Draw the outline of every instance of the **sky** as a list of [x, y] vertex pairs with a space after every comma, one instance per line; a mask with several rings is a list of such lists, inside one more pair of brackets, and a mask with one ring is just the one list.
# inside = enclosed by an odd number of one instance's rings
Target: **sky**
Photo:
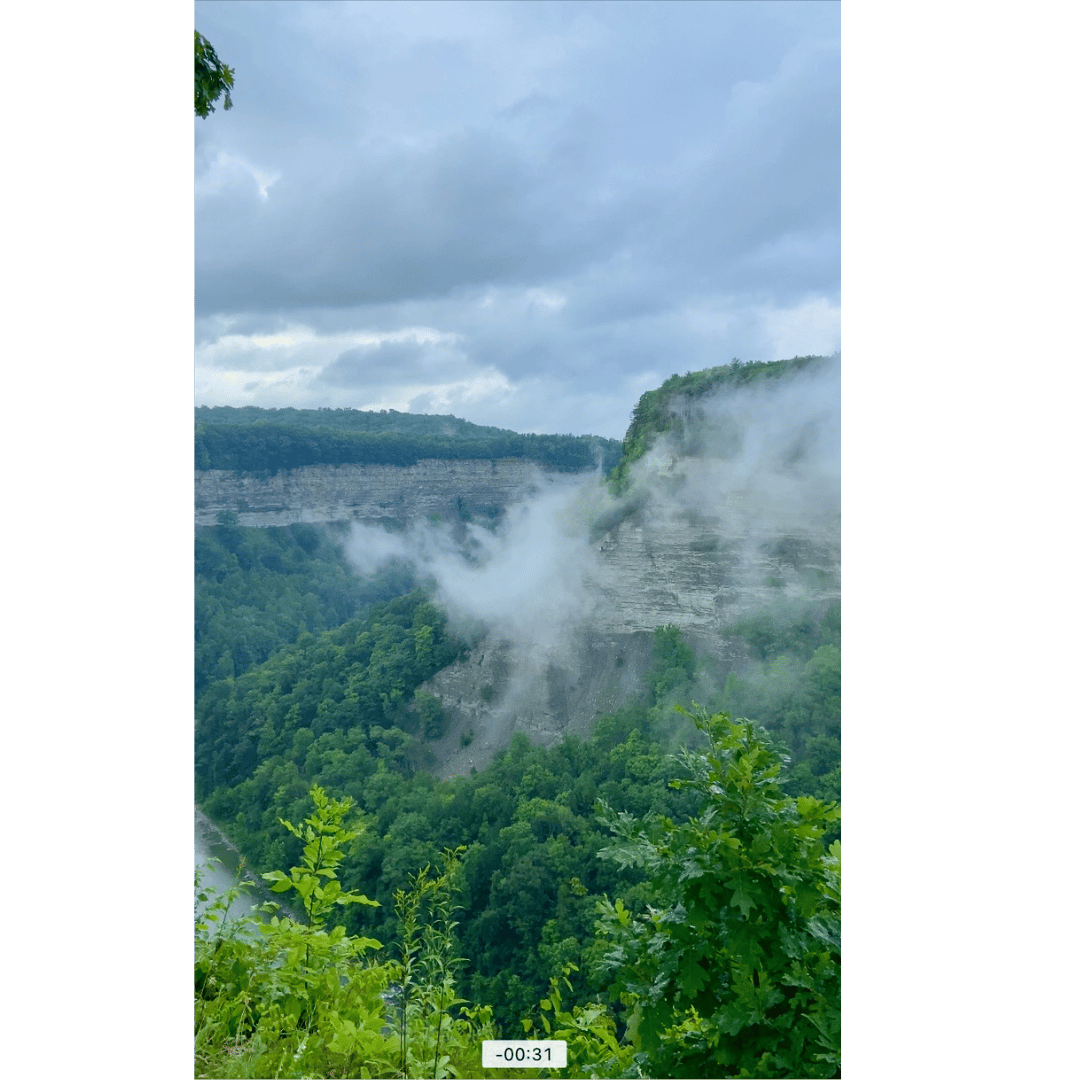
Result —
[[453, 2], [231, 2], [195, 3], [195, 24], [235, 73], [234, 108], [195, 119], [195, 404], [358, 408], [443, 413], [521, 431], [623, 436], [637, 398], [670, 375], [724, 363], [832, 353], [840, 348], [840, 5], [836, 2]]

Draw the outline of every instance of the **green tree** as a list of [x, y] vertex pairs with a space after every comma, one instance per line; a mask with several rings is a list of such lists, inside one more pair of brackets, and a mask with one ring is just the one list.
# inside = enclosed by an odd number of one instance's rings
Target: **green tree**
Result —
[[227, 111], [232, 108], [231, 91], [234, 79], [234, 69], [222, 63], [210, 42], [196, 30], [194, 45], [194, 75], [195, 115], [205, 118], [215, 110], [214, 103], [224, 94], [223, 108]]
[[666, 695], [678, 686], [689, 684], [693, 679], [696, 669], [696, 658], [690, 646], [683, 640], [680, 629], [672, 624], [655, 627], [653, 664], [647, 679], [656, 703], [660, 704]]
[[602, 901], [601, 930], [614, 946], [604, 961], [613, 978], [612, 999], [618, 996], [628, 1008], [627, 1033], [649, 1075], [672, 1077], [831, 1077], [839, 1075], [840, 957], [840, 843], [835, 841], [826, 851], [822, 838], [840, 810], [808, 796], [793, 800], [777, 784], [783, 762], [765, 733], [748, 721], [698, 714], [693, 720], [709, 741], [704, 754], [683, 753], [691, 778], [672, 783], [699, 793], [700, 812], [683, 825], [650, 813], [642, 821], [604, 808], [605, 821], [618, 837], [615, 845], [599, 853], [623, 867], [643, 868], [651, 881], [646, 917], [636, 917], [621, 902]]
[[[375, 906], [365, 896], [340, 889], [335, 870], [342, 863], [343, 847], [358, 835], [344, 824], [353, 801], [331, 799], [316, 785], [309, 792], [315, 807], [299, 828], [281, 820], [290, 834], [304, 842], [303, 865], [263, 875], [276, 892], [296, 891], [303, 902], [307, 924], [277, 914], [261, 925], [253, 917], [225, 922], [236, 888], [217, 898], [196, 878], [195, 975], [195, 1036], [196, 1076], [322, 1077], [495, 1076], [480, 1065], [482, 1042], [495, 1037], [488, 1006], [470, 1007], [456, 995], [454, 937], [460, 848], [445, 851], [442, 874], [432, 874], [429, 865], [413, 876], [408, 894], [399, 890], [395, 907], [401, 919], [402, 963], [378, 958], [379, 940], [348, 934], [341, 924], [329, 928], [334, 912], [348, 905]], [[388, 1006], [395, 996], [401, 1003], [401, 1023], [390, 1027]]]
[[[436, 739], [443, 735], [446, 724], [446, 720], [441, 701], [438, 697], [418, 688], [414, 693], [414, 703], [418, 715], [421, 734], [427, 739]], [[431, 636], [431, 631], [430, 627], [424, 627], [429, 641]], [[418, 642], [421, 635], [417, 634]]]
[[275, 893], [295, 889], [301, 897], [310, 927], [319, 930], [334, 906], [358, 903], [378, 907], [378, 902], [358, 893], [342, 890], [336, 870], [344, 857], [344, 845], [357, 837], [358, 831], [347, 829], [343, 822], [354, 804], [352, 799], [335, 800], [328, 798], [324, 790], [316, 785], [311, 790], [310, 795], [315, 807], [314, 812], [298, 827], [283, 819], [278, 820], [294, 836], [305, 843], [302, 866], [294, 866], [288, 876], [283, 871], [273, 871], [262, 875]]

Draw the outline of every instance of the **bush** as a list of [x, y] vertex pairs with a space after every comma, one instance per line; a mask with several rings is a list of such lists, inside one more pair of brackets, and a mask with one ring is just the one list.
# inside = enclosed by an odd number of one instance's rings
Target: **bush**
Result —
[[605, 819], [618, 841], [599, 855], [624, 867], [643, 868], [650, 880], [648, 915], [636, 918], [621, 902], [603, 901], [602, 931], [613, 945], [604, 962], [612, 977], [612, 997], [628, 1007], [627, 1034], [647, 1064], [648, 1075], [671, 1077], [839, 1077], [840, 979], [840, 843], [836, 841], [826, 850], [822, 838], [840, 810], [808, 796], [795, 800], [784, 795], [777, 782], [783, 762], [765, 734], [750, 723], [719, 714], [693, 717], [709, 744], [705, 754], [683, 753], [690, 779], [673, 781], [673, 786], [690, 788], [702, 797], [698, 816], [681, 825], [652, 814], [641, 820], [605, 809]]

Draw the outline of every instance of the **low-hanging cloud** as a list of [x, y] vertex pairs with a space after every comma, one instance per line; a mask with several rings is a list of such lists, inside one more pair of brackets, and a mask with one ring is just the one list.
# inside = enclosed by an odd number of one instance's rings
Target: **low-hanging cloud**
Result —
[[[702, 540], [714, 539], [729, 552], [741, 552], [740, 587], [756, 589], [763, 585], [759, 547], [787, 538], [808, 538], [836, 546], [839, 540], [839, 358], [806, 372], [742, 386], [723, 386], [706, 398], [677, 399], [672, 406], [686, 426], [680, 436], [664, 435], [633, 468], [628, 494], [617, 500], [597, 476], [569, 478], [529, 500], [511, 506], [495, 530], [469, 525], [455, 537], [450, 527], [419, 523], [403, 533], [389, 533], [378, 527], [354, 525], [348, 551], [356, 564], [369, 569], [390, 557], [407, 558], [436, 582], [438, 599], [461, 625], [480, 625], [495, 636], [521, 646], [557, 648], [592, 621], [617, 622], [618, 591], [602, 587], [609, 574], [597, 536], [630, 516], [660, 545], [690, 524]], [[663, 585], [662, 581], [641, 581], [640, 588]]]
[[374, 526], [354, 524], [345, 550], [355, 565], [367, 573], [391, 558], [406, 558], [436, 583], [437, 598], [460, 627], [480, 626], [502, 638], [525, 644], [553, 646], [578, 627], [589, 614], [590, 602], [583, 583], [596, 564], [596, 554], [589, 542], [587, 523], [588, 492], [596, 483], [596, 479], [569, 478], [531, 499], [512, 505], [494, 531], [470, 524], [459, 538], [448, 527], [422, 522], [399, 534]]
[[[665, 434], [632, 469], [628, 491], [617, 499], [598, 476], [569, 478], [536, 496], [509, 507], [495, 529], [417, 523], [403, 533], [355, 524], [347, 547], [354, 564], [368, 573], [390, 558], [407, 559], [435, 584], [436, 601], [448, 612], [453, 629], [479, 645], [465, 668], [436, 680], [437, 692], [461, 697], [462, 680], [499, 685], [495, 699], [474, 719], [460, 718], [475, 727], [482, 761], [523, 727], [542, 741], [553, 739], [569, 720], [583, 724], [612, 693], [635, 693], [649, 653], [639, 638], [631, 646], [622, 636], [671, 622], [681, 626], [699, 650], [725, 652], [724, 628], [754, 609], [799, 612], [839, 588], [839, 358], [799, 375], [721, 389], [705, 398], [676, 399], [671, 406], [685, 424], [681, 435]], [[617, 641], [637, 656], [633, 675], [626, 666], [611, 684], [611, 673], [595, 676], [590, 665]], [[775, 556], [809, 560], [809, 572], [778, 567]], [[666, 579], [663, 567], [676, 568], [677, 581]], [[572, 706], [564, 688], [579, 695]]]

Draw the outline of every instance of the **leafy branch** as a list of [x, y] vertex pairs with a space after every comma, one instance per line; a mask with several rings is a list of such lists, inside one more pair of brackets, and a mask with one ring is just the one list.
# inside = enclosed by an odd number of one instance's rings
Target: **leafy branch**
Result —
[[234, 82], [234, 69], [222, 63], [210, 42], [196, 30], [194, 45], [194, 78], [195, 114], [204, 119], [215, 110], [214, 103], [224, 94], [223, 108], [227, 111], [232, 108], [231, 90]]
[[302, 867], [292, 867], [289, 876], [281, 871], [266, 872], [261, 877], [272, 883], [271, 890], [280, 894], [294, 888], [300, 896], [307, 914], [308, 925], [315, 929], [321, 929], [328, 914], [335, 905], [360, 904], [378, 907], [380, 903], [354, 891], [343, 891], [337, 877], [336, 868], [344, 858], [343, 846], [358, 836], [360, 831], [345, 828], [343, 822], [353, 805], [353, 799], [330, 800], [322, 788], [316, 785], [310, 792], [315, 805], [315, 812], [304, 820], [302, 829], [279, 817], [280, 823], [298, 839], [304, 842]]

